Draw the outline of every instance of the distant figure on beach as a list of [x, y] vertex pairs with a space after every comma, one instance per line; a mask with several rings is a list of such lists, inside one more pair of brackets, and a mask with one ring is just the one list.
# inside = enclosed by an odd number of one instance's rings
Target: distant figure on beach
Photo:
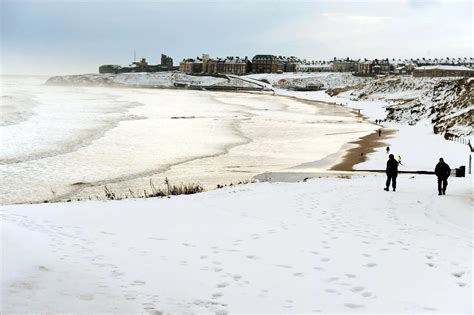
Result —
[[379, 138], [380, 137], [382, 132], [380, 128], [378, 131]]
[[387, 162], [386, 171], [387, 178], [386, 182], [386, 186], [384, 189], [385, 191], [389, 191], [390, 182], [391, 184], [392, 182], [392, 187], [394, 192], [396, 189], [396, 180], [398, 173], [398, 163], [395, 159], [393, 154], [390, 154]]
[[390, 148], [388, 145], [386, 148], [386, 153], [388, 154], [390, 152]]
[[398, 164], [403, 166], [402, 162], [401, 161], [401, 157], [399, 154], [397, 157], [397, 162], [400, 163]]
[[445, 195], [446, 189], [448, 184], [447, 180], [450, 175], [451, 171], [451, 170], [448, 164], [444, 162], [443, 158], [440, 158], [435, 168], [435, 173], [437, 177], [438, 181], [438, 195]]

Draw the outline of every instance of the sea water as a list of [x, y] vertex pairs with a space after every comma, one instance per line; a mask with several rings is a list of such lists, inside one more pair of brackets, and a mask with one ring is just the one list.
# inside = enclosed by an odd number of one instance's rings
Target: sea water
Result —
[[139, 195], [145, 190], [150, 190], [150, 181], [158, 187], [166, 177], [173, 183], [198, 182], [209, 188], [222, 184], [247, 180], [260, 173], [283, 170], [296, 165], [321, 159], [338, 151], [344, 144], [372, 131], [373, 127], [345, 108], [326, 104], [311, 104], [295, 99], [267, 94], [178, 90], [44, 85], [46, 77], [1, 76], [0, 135], [0, 204], [39, 202], [47, 200], [102, 198], [105, 186], [119, 194], [134, 192]]

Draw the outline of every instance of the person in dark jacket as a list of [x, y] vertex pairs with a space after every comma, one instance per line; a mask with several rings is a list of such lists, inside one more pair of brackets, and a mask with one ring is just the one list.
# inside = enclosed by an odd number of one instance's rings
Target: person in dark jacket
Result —
[[387, 177], [386, 184], [386, 188], [384, 188], [385, 191], [389, 191], [389, 187], [391, 182], [392, 182], [392, 187], [394, 192], [396, 189], [396, 180], [398, 173], [398, 162], [399, 161], [395, 160], [393, 153], [389, 155], [389, 160], [387, 161], [386, 172]]
[[437, 177], [438, 181], [438, 195], [445, 195], [447, 185], [448, 185], [447, 179], [450, 176], [451, 170], [448, 164], [444, 162], [443, 158], [440, 158], [435, 168], [435, 173]]

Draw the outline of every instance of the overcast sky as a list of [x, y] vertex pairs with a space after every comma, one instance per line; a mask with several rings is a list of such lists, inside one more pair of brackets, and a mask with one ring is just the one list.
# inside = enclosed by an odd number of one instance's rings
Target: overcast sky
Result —
[[473, 57], [473, 6], [471, 0], [461, 1], [431, 0], [357, 1], [257, 0], [185, 1], [65, 0], [1, 0], [1, 74], [64, 74], [97, 72], [100, 64], [131, 64], [135, 49], [138, 57], [146, 57], [152, 63], [157, 63], [162, 52], [173, 57], [176, 65], [183, 57], [194, 57], [208, 52], [211, 56], [239, 55], [251, 57], [256, 54], [294, 55], [305, 59], [331, 59], [335, 56], [356, 58], [407, 57]]

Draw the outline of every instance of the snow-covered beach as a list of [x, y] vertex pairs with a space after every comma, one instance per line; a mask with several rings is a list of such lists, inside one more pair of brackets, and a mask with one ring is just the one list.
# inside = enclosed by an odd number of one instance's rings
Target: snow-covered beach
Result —
[[[158, 185], [166, 178], [175, 183], [201, 182], [207, 188], [215, 188], [217, 184], [228, 184], [250, 179], [260, 173], [280, 170], [304, 163], [318, 160], [339, 151], [344, 144], [375, 130], [377, 126], [366, 122], [348, 109], [316, 102], [309, 104], [291, 98], [262, 94], [155, 89], [54, 86], [43, 85], [45, 78], [27, 83], [21, 78], [2, 80], [4, 97], [3, 109], [15, 101], [16, 111], [5, 112], [1, 129], [2, 152], [0, 156], [0, 174], [9, 180], [0, 188], [2, 204], [104, 197], [104, 185], [121, 194], [133, 190], [139, 194], [150, 187], [150, 179]], [[19, 96], [30, 98], [18, 101]]]
[[[443, 156], [452, 168], [467, 165], [470, 153], [466, 145], [446, 140], [432, 133], [431, 124], [425, 119], [412, 126], [404, 123], [384, 122], [382, 126], [367, 123], [385, 117], [386, 100], [355, 100], [347, 93], [332, 98], [323, 92], [296, 92], [273, 87], [275, 95], [212, 93], [212, 98], [221, 98], [219, 105], [240, 107], [231, 114], [246, 112], [243, 122], [253, 141], [233, 147], [235, 162], [233, 166], [252, 167], [251, 152], [262, 152], [263, 145], [270, 142], [272, 150], [252, 156], [255, 162], [292, 152], [293, 159], [285, 164], [269, 159], [275, 165], [262, 180], [297, 181], [310, 177], [305, 183], [258, 183], [226, 188], [190, 196], [109, 202], [92, 201], [35, 205], [2, 206], [2, 312], [60, 312], [197, 313], [201, 312], [346, 313], [472, 313], [473, 247], [472, 177], [450, 178], [447, 196], [437, 196], [435, 175], [400, 175], [397, 192], [383, 192], [385, 177], [379, 174], [326, 171], [330, 166], [345, 159], [349, 149], [356, 149], [352, 154], [364, 153], [364, 161], [353, 167], [358, 170], [383, 170], [387, 158], [386, 145], [404, 158], [400, 171], [432, 171], [439, 157]], [[337, 137], [328, 137], [321, 147], [309, 145], [305, 135], [293, 128], [316, 128], [321, 121], [314, 121], [314, 111], [331, 124], [331, 131], [314, 129], [314, 134], [335, 133]], [[354, 142], [380, 128], [394, 130], [373, 153], [368, 153]], [[169, 178], [204, 165], [205, 173], [222, 172], [215, 167], [222, 164], [219, 157], [190, 161], [188, 167], [178, 167], [166, 173]], [[263, 125], [277, 130], [288, 123], [294, 133], [261, 134]], [[291, 97], [328, 102], [327, 107], [314, 107]], [[179, 112], [166, 115], [169, 121], [191, 122]], [[134, 97], [144, 93], [166, 95], [166, 91], [139, 90]], [[335, 87], [340, 86], [338, 76], [327, 79]], [[342, 123], [346, 130], [333, 130], [332, 126]], [[240, 106], [242, 97], [247, 98], [245, 111]], [[302, 153], [306, 148], [322, 150], [320, 155], [315, 151]], [[134, 119], [146, 113], [132, 112]], [[351, 108], [366, 117], [363, 121]], [[262, 117], [265, 125], [254, 117]]]

